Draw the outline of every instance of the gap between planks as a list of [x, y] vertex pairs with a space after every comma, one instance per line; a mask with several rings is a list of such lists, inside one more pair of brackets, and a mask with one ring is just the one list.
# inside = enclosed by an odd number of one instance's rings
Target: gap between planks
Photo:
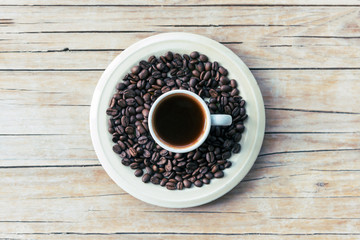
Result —
[[[334, 152], [355, 151], [360, 151], [360, 148], [353, 148], [349, 149], [328, 149], [310, 150], [290, 151], [276, 152], [261, 154], [259, 154], [257, 158], [260, 158], [274, 155], [285, 154], [294, 154], [309, 153], [330, 152]], [[4, 169], [29, 168], [74, 168], [95, 167], [100, 167], [103, 165], [99, 164], [83, 164], [79, 165], [38, 165], [18, 166], [0, 166], [0, 169]], [[313, 171], [321, 171], [323, 170], [317, 169], [310, 169]], [[351, 171], [357, 172], [360, 170], [348, 170]], [[349, 171], [346, 169], [344, 170], [340, 170], [343, 171]], [[261, 180], [259, 179], [254, 179], [257, 180]], [[328, 171], [332, 171], [334, 170], [330, 170]]]
[[98, 236], [105, 235], [177, 235], [200, 236], [204, 235], [207, 236], [245, 236], [249, 235], [270, 236], [318, 236], [316, 235], [325, 236], [333, 236], [331, 235], [340, 236], [359, 236], [360, 233], [350, 233], [346, 232], [340, 233], [218, 233], [216, 232], [210, 233], [178, 232], [124, 232], [102, 233], [80, 232], [52, 232], [44, 233], [38, 232], [30, 233], [19, 232], [15, 233], [7, 233], [10, 234], [15, 234], [20, 235], [18, 234], [29, 235], [100, 235]]
[[181, 5], [173, 4], [56, 4], [52, 5], [46, 4], [0, 4], [0, 7], [169, 7], [184, 8], [195, 7], [199, 8], [204, 7], [360, 7], [360, 4], [353, 4], [349, 5], [345, 4], [339, 4], [335, 5], [329, 4], [185, 4]]

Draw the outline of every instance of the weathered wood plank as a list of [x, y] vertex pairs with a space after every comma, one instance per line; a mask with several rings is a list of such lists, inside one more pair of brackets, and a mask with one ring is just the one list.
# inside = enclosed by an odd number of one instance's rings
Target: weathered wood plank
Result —
[[[314, 32], [310, 32], [311, 25], [302, 27], [276, 26], [251, 26], [244, 25], [223, 27], [209, 26], [195, 27], [183, 25], [181, 26], [170, 26], [160, 31], [180, 31], [198, 33], [218, 41], [233, 49], [248, 48], [271, 51], [272, 50], [267, 48], [293, 48], [298, 51], [313, 47], [321, 47], [324, 51], [331, 47], [345, 47], [353, 45], [358, 45], [360, 38], [355, 34], [359, 32], [359, 27], [348, 25], [350, 26], [344, 26], [342, 30], [338, 29], [330, 28], [324, 34], [324, 31], [319, 32], [316, 28]], [[0, 45], [0, 52], [24, 52], [28, 51], [32, 52], [71, 51], [119, 51], [142, 39], [157, 33], [152, 32], [137, 33], [111, 32], [97, 32], [80, 32], [76, 33], [72, 32], [48, 33], [0, 33], [0, 36], [4, 44]], [[243, 46], [235, 46], [240, 43]]]
[[2, 166], [7, 165], [14, 166], [10, 163], [13, 161], [21, 166], [28, 166], [37, 165], [38, 160], [43, 164], [45, 159], [50, 164], [58, 164], [59, 160], [67, 162], [67, 164], [78, 164], [71, 160], [80, 160], [80, 162], [97, 159], [95, 152], [94, 152], [89, 134], [81, 135], [68, 135], [64, 134], [46, 135], [19, 135], [0, 135], [0, 152], [2, 153], [0, 157], [1, 162], [0, 163]]
[[[0, 10], [4, 22], [2, 29], [4, 33], [15, 33], [32, 32], [37, 33], [50, 32], [97, 32], [118, 31], [122, 32], [161, 31], [170, 31], [177, 27], [194, 27], [198, 30], [206, 26], [210, 27], [207, 31], [212, 29], [242, 26], [269, 27], [268, 32], [272, 32], [271, 27], [284, 27], [277, 31], [277, 35], [293, 33], [308, 36], [314, 35], [327, 36], [331, 35], [344, 36], [353, 36], [359, 33], [358, 16], [358, 8], [354, 7], [308, 7], [304, 8], [288, 7], [246, 7], [240, 6], [206, 7], [167, 7], [163, 6], [151, 7], [102, 7], [98, 8], [90, 7], [68, 7], [64, 6], [52, 7], [9, 7], [1, 6]], [[253, 33], [249, 32], [245, 35], [241, 35], [234, 31], [222, 36], [225, 40], [233, 36], [246, 38]], [[221, 36], [217, 36], [218, 40], [222, 41]], [[182, 17], [181, 21], [175, 16]], [[141, 18], [138, 17], [141, 11]]]
[[167, 239], [178, 240], [187, 240], [190, 238], [195, 238], [201, 240], [236, 240], [240, 239], [249, 240], [260, 240], [258, 239], [275, 240], [283, 239], [286, 240], [300, 240], [304, 239], [309, 240], [342, 240], [353, 239], [359, 235], [355, 234], [295, 234], [259, 234], [255, 233], [235, 234], [210, 234], [202, 233], [198, 234], [186, 233], [188, 234], [174, 233], [108, 233], [100, 234], [102, 233], [70, 232], [56, 232], [52, 233], [40, 233], [18, 234], [0, 234], [0, 237], [15, 239], [27, 239], [31, 238], [36, 239], [58, 239], [62, 240], [73, 239], [91, 239], [97, 240], [100, 238], [106, 240], [125, 240], [129, 239], [140, 240], [148, 239], [159, 240]]
[[[323, 171], [314, 175], [311, 170], [329, 165], [335, 166], [343, 162], [349, 166], [357, 162], [359, 151], [341, 153], [306, 153], [298, 155], [295, 159], [278, 158], [283, 166], [276, 168], [253, 168], [247, 179], [229, 193], [215, 202], [195, 208], [175, 210], [151, 206], [135, 199], [118, 188], [106, 175], [101, 167], [85, 168], [81, 170], [72, 168], [16, 169], [0, 169], [3, 186], [0, 190], [1, 221], [0, 226], [8, 233], [26, 233], [77, 232], [100, 233], [133, 232], [140, 231], [145, 232], [172, 232], [175, 228], [178, 233], [227, 233], [243, 234], [248, 233], [289, 234], [293, 233], [300, 234], [327, 233], [340, 234], [357, 233], [360, 222], [359, 212], [353, 210], [360, 208], [359, 201], [353, 200], [360, 197], [359, 186], [359, 174], [355, 173], [350, 174], [346, 171], [332, 172]], [[157, 224], [148, 224], [149, 218], [156, 219]], [[251, 180], [253, 176], [259, 178], [264, 177], [265, 180]], [[5, 207], [6, 202], [11, 200], [12, 204]], [[169, 221], [173, 230], [169, 231]], [[271, 220], [272, 224], [263, 224]], [[271, 178], [271, 174], [279, 176]], [[89, 229], [89, 222], [93, 223]], [[173, 219], [182, 219], [174, 222]]]
[[[138, 12], [131, 8], [120, 8], [123, 14], [119, 14], [119, 9], [110, 7], [94, 8], [88, 8], [85, 12], [82, 7], [3, 7], [5, 14], [4, 19], [2, 39], [5, 43], [0, 56], [2, 63], [1, 68], [18, 69], [37, 68], [56, 69], [60, 66], [73, 69], [80, 68], [104, 68], [114, 56], [133, 42], [156, 32], [171, 31], [187, 31], [199, 33], [212, 37], [221, 42], [242, 42], [243, 44], [229, 44], [228, 46], [238, 54], [252, 68], [359, 68], [357, 57], [359, 37], [358, 15], [356, 8], [310, 8], [305, 11], [295, 8], [288, 8], [284, 11], [272, 8], [260, 8], [266, 13], [259, 19], [258, 13], [259, 9], [250, 7], [225, 7], [217, 8], [205, 7], [200, 11], [195, 9], [166, 7], [143, 8], [144, 17], [148, 17], [146, 22], [138, 18]], [[60, 52], [67, 48], [75, 50], [99, 49], [119, 51], [92, 52]], [[170, 17], [186, 15], [184, 22], [180, 25]], [[115, 19], [121, 24], [115, 27], [113, 23]], [[50, 17], [53, 21], [42, 21]], [[104, 46], [104, 39], [110, 39]], [[38, 59], [35, 61], [29, 61], [25, 59]], [[158, 9], [167, 10], [166, 14]], [[50, 50], [58, 52], [41, 52]], [[144, 33], [140, 31], [150, 31], [150, 33]], [[156, 20], [150, 16], [157, 16]], [[85, 25], [84, 21], [91, 23]], [[210, 19], [209, 10], [212, 14]]]
[[[229, 47], [247, 64], [249, 68], [257, 68], [261, 69], [272, 68], [311, 68], [309, 69], [324, 68], [360, 68], [358, 56], [356, 52], [360, 51], [360, 47], [355, 45], [346, 47], [342, 46], [318, 47], [314, 46], [305, 48], [299, 47], [281, 48], [268, 47], [270, 48], [257, 48], [252, 46], [238, 45], [233, 45]], [[91, 51], [85, 52], [71, 51], [69, 52], [0, 52], [0, 57], [1, 61], [0, 70], [4, 70], [9, 69], [13, 70], [24, 69], [59, 69], [70, 69], [74, 70], [81, 69], [104, 69], [122, 51]], [[333, 56], [327, 59], [328, 54]]]
[[71, 5], [69, 6], [78, 5], [98, 6], [107, 5], [121, 6], [128, 5], [134, 6], [139, 5], [145, 5], [149, 7], [153, 5], [166, 5], [166, 4], [175, 6], [188, 5], [193, 5], [197, 6], [202, 5], [213, 5], [218, 6], [225, 5], [270, 5], [268, 6], [277, 5], [291, 5], [295, 6], [310, 5], [359, 5], [358, 1], [354, 0], [344, 0], [346, 1], [338, 0], [305, 0], [301, 2], [294, 0], [260, 0], [255, 2], [247, 0], [210, 0], [205, 2], [200, 0], [177, 0], [169, 2], [161, 0], [155, 0], [146, 2], [138, 0], [122, 0], [121, 2], [112, 0], [95, 0], [84, 0], [78, 3], [74, 3], [74, 1], [70, 0], [53, 1], [41, 0], [34, 0], [30, 1], [26, 0], [2, 0], [1, 5], [44, 5], [48, 6], [55, 5]]

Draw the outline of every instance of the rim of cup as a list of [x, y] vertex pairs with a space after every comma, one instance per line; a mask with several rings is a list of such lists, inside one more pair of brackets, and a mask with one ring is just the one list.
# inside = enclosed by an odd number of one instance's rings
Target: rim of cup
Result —
[[[205, 102], [201, 97], [194, 93], [190, 91], [186, 90], [172, 90], [163, 94], [158, 98], [156, 100], [153, 104], [150, 109], [148, 121], [149, 130], [151, 135], [157, 144], [158, 144], [163, 148], [171, 152], [178, 153], [182, 153], [189, 152], [197, 148], [203, 144], [209, 134], [211, 126], [211, 121], [210, 112]], [[189, 95], [194, 98], [200, 103], [205, 113], [205, 128], [202, 133], [201, 137], [197, 139], [197, 141], [189, 146], [185, 147], [173, 147], [167, 144], [159, 138], [156, 134], [154, 129], [152, 120], [154, 112], [159, 103], [169, 96], [175, 94], [184, 94]]]

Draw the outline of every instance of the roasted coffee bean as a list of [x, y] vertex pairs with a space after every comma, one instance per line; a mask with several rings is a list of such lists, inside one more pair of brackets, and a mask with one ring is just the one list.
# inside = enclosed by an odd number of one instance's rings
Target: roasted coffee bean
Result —
[[231, 114], [233, 117], [237, 117], [240, 113], [240, 108], [239, 107], [235, 107], [231, 113]]
[[239, 153], [241, 149], [241, 145], [238, 143], [237, 142], [234, 146], [233, 150], [231, 151], [234, 153]]
[[161, 179], [163, 178], [163, 175], [160, 173], [155, 173], [153, 176], [158, 178]]
[[203, 186], [203, 182], [199, 180], [196, 180], [194, 183], [195, 186], [198, 187], [202, 187]]
[[224, 112], [229, 115], [232, 113], [231, 109], [229, 105], [226, 105], [224, 108]]
[[147, 118], [149, 114], [149, 110], [147, 109], [143, 109], [142, 111], [142, 115], [146, 118]]
[[121, 149], [124, 150], [126, 149], [126, 145], [121, 141], [119, 141], [117, 142]]
[[211, 102], [208, 106], [209, 108], [215, 112], [218, 108], [216, 104], [212, 103]]
[[190, 188], [192, 184], [189, 180], [185, 179], [184, 178], [183, 183], [184, 187], [186, 188]]
[[129, 118], [125, 116], [124, 115], [121, 119], [121, 124], [123, 127], [127, 127], [129, 123]]
[[151, 156], [151, 152], [149, 150], [145, 149], [144, 150], [143, 156], [146, 158], [150, 158]]
[[144, 145], [142, 144], [146, 144], [148, 140], [148, 137], [146, 136], [140, 136], [138, 139], [138, 143]]
[[115, 97], [111, 99], [109, 106], [111, 108], [115, 107], [116, 101]]
[[227, 76], [228, 74], [227, 68], [226, 70], [224, 67], [220, 66], [218, 70], [223, 76]]
[[200, 76], [200, 72], [199, 71], [195, 69], [195, 70], [192, 71], [192, 73], [195, 77], [199, 78]]
[[116, 109], [108, 108], [106, 112], [106, 114], [110, 116], [114, 116], [118, 114], [118, 110]]
[[151, 95], [149, 93], [145, 93], [147, 94], [144, 94], [143, 98], [145, 102], [149, 102], [151, 97]]
[[165, 170], [168, 172], [170, 172], [172, 169], [173, 168], [172, 163], [169, 159], [167, 163], [165, 166]]
[[131, 147], [129, 149], [130, 154], [132, 157], [136, 157], [137, 156], [137, 152], [136, 149], [135, 149]]
[[123, 99], [119, 99], [117, 102], [118, 105], [122, 108], [126, 107], [126, 101]]
[[213, 173], [211, 172], [207, 172], [205, 175], [206, 178], [211, 179], [214, 177]]
[[211, 172], [214, 173], [218, 171], [218, 165], [213, 165], [212, 169], [211, 167]]
[[231, 152], [228, 151], [224, 153], [223, 152], [222, 157], [224, 159], [229, 159], [231, 156]]
[[236, 88], [234, 88], [230, 93], [231, 96], [235, 96], [239, 94], [239, 90]]
[[228, 149], [228, 148], [232, 147], [233, 143], [233, 141], [228, 139], [226, 139], [223, 145], [224, 147], [224, 148]]
[[190, 55], [191, 58], [195, 59], [199, 58], [200, 55], [199, 52], [195, 51], [193, 51]]
[[160, 182], [160, 186], [165, 186], [168, 180], [165, 178], [163, 178]]
[[190, 87], [195, 87], [198, 82], [199, 81], [195, 78], [191, 78], [190, 81]]
[[196, 163], [192, 161], [186, 164], [186, 168], [192, 170], [196, 169], [198, 167], [197, 163]]
[[124, 166], [128, 166], [132, 163], [131, 162], [128, 158], [123, 157], [121, 161], [121, 162]]
[[125, 89], [124, 95], [125, 99], [130, 98], [136, 97], [135, 96], [135, 91], [131, 90], [132, 89], [127, 89], [126, 91]]
[[232, 88], [236, 88], [237, 86], [237, 81], [233, 79], [230, 81], [230, 85]]
[[185, 166], [186, 164], [186, 162], [184, 161], [180, 162], [176, 165], [179, 167], [180, 167], [180, 168]]
[[225, 76], [221, 76], [220, 78], [220, 82], [222, 85], [226, 85], [229, 84], [230, 80], [226, 77]]
[[122, 90], [126, 88], [126, 85], [122, 82], [121, 82], [117, 84], [116, 87], [117, 90]]
[[113, 151], [118, 154], [120, 154], [122, 151], [121, 147], [117, 144], [113, 146]]
[[202, 153], [200, 151], [196, 151], [193, 157], [193, 160], [197, 160], [201, 157]]
[[[166, 164], [168, 160], [164, 157], [160, 157], [158, 164], [159, 165], [161, 166], [162, 165]], [[172, 164], [171, 167], [167, 168], [171, 170], [167, 170], [166, 169], [167, 169], [165, 165], [165, 168], [166, 171], [171, 171], [172, 167]], [[170, 159], [169, 161], [171, 162]]]
[[135, 99], [133, 98], [129, 98], [125, 100], [127, 105], [130, 106], [134, 106], [136, 103]]
[[206, 81], [210, 79], [211, 75], [210, 71], [207, 71], [204, 75], [203, 79]]
[[168, 61], [172, 61], [173, 59], [173, 53], [170, 51], [166, 53], [165, 57]]
[[142, 80], [147, 78], [145, 77], [147, 77], [149, 73], [148, 74], [148, 70], [144, 69], [139, 73], [139, 78]]
[[168, 190], [175, 190], [176, 188], [176, 184], [173, 182], [168, 180], [168, 181], [165, 185]]
[[241, 133], [243, 132], [245, 128], [243, 124], [238, 124], [235, 126], [238, 132]]
[[143, 105], [144, 104], [144, 100], [139, 96], [135, 96], [135, 98], [136, 102], [140, 105]]
[[182, 177], [178, 175], [175, 175], [175, 180], [179, 182], [179, 181], [183, 181]]
[[239, 142], [241, 140], [242, 136], [240, 133], [236, 133], [233, 137], [233, 138], [235, 142]]
[[134, 133], [134, 128], [130, 126], [129, 126], [125, 128], [125, 132], [128, 134], [130, 134]]
[[115, 131], [119, 134], [123, 134], [125, 132], [125, 128], [122, 126], [120, 125], [115, 127]]
[[204, 174], [208, 172], [208, 168], [205, 166], [201, 168], [199, 169], [201, 170], [199, 170], [201, 174]]
[[166, 150], [164, 149], [160, 151], [160, 155], [163, 156], [167, 156], [169, 152]]
[[206, 153], [206, 160], [209, 162], [214, 162], [215, 158], [215, 157], [213, 152], [210, 152]]
[[150, 178], [150, 182], [156, 185], [160, 184], [160, 179], [157, 177], [153, 176]]
[[130, 164], [130, 168], [133, 169], [137, 169], [139, 166], [139, 164], [135, 162], [134, 162]]
[[135, 115], [136, 113], [136, 111], [134, 107], [130, 106], [131, 107], [127, 107], [126, 110], [127, 111], [129, 115]]
[[146, 173], [150, 175], [153, 175], [153, 171], [152, 168], [151, 168], [147, 166], [145, 169]]
[[224, 166], [226, 168], [227, 168], [231, 167], [232, 163], [228, 161], [227, 161]]
[[205, 62], [209, 61], [208, 60], [208, 57], [206, 55], [202, 54], [201, 53], [199, 57], [200, 61]]
[[214, 176], [216, 178], [222, 178], [224, 175], [223, 171], [220, 170], [216, 172], [215, 171]]
[[141, 125], [143, 124], [139, 125], [138, 124], [137, 129], [141, 135], [146, 133], [146, 131], [143, 125]]
[[146, 174], [143, 175], [142, 180], [144, 183], [148, 183], [150, 180], [151, 176], [150, 175], [146, 173]]
[[232, 88], [228, 85], [222, 85], [220, 89], [222, 90], [220, 91], [226, 92], [230, 92]]
[[144, 109], [144, 107], [143, 106], [139, 106], [135, 108], [135, 112], [138, 113], [142, 112]]
[[141, 72], [141, 67], [139, 66], [135, 66], [131, 68], [131, 72], [135, 75], [139, 74], [140, 70]]
[[200, 72], [198, 73], [202, 73], [205, 69], [204, 64], [201, 62], [200, 62], [196, 65], [196, 69]]
[[137, 169], [134, 173], [135, 176], [138, 177], [142, 176], [143, 174], [143, 170], [141, 169]]
[[136, 119], [141, 120], [145, 119], [144, 118], [144, 116], [140, 113], [138, 114], [136, 114]]
[[182, 190], [184, 186], [183, 182], [178, 182], [177, 184], [177, 188], [178, 190]]
[[210, 180], [207, 178], [203, 178], [201, 179], [204, 184], [210, 184]]

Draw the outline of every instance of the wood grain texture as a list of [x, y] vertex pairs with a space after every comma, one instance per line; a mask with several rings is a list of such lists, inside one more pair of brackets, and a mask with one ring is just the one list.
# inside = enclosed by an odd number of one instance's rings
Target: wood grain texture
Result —
[[39, 0], [19, 0], [15, 1], [9, 0], [3, 0], [0, 5], [17, 5], [22, 6], [27, 5], [31, 6], [34, 5], [57, 6], [55, 5], [77, 6], [75, 5], [96, 6], [94, 7], [111, 5], [112, 6], [119, 6], [121, 7], [130, 5], [133, 6], [139, 6], [170, 5], [175, 7], [185, 5], [197, 6], [208, 5], [214, 5], [215, 7], [225, 5], [238, 5], [253, 6], [266, 5], [270, 6], [275, 5], [282, 5], [299, 6], [306, 5], [314, 6], [318, 5], [323, 6], [323, 5], [330, 6], [337, 6], [341, 5], [346, 6], [346, 5], [353, 6], [359, 5], [359, 2], [355, 0], [346, 0], [342, 1], [336, 0], [305, 0], [300, 2], [295, 0], [260, 0], [256, 1], [242, 0], [210, 0], [206, 1], [196, 0], [176, 0], [172, 1], [156, 0], [149, 1], [131, 0], [124, 0], [120, 1], [112, 0], [84, 0], [80, 2], [75, 2], [71, 0], [59, 0], [55, 1]]
[[[358, 162], [360, 155], [360, 3], [355, 0], [318, 0], [314, 1], [272, 0], [249, 1], [245, 0], [210, 0], [142, 1], [86, 0], [79, 2], [68, 0], [47, 1], [1, 0], [0, 5], [0, 214], [0, 239], [190, 239], [329, 239], [360, 239], [360, 166]], [[183, 31], [197, 33], [215, 39], [231, 49], [247, 64], [257, 80], [265, 102], [267, 123], [263, 147], [255, 164], [244, 180], [228, 194], [210, 204], [188, 209], [167, 209], [146, 204], [132, 197], [114, 184], [101, 166], [92, 147], [89, 131], [88, 117], [92, 93], [102, 72], [113, 58], [134, 42], [157, 33], [170, 31]]]

